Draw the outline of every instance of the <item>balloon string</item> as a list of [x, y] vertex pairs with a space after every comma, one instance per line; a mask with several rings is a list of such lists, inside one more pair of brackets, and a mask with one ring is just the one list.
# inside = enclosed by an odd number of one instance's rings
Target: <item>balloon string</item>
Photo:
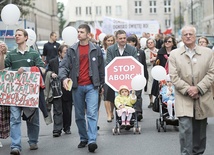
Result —
[[6, 29], [4, 36], [4, 44], [5, 42], [6, 36], [7, 34], [8, 26], [7, 24]]

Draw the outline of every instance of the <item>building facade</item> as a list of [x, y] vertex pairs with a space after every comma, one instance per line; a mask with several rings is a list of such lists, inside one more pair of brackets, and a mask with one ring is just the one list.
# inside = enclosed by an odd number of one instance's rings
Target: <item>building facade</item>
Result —
[[59, 33], [59, 21], [57, 15], [57, 1], [55, 0], [45, 0], [47, 1], [41, 0], [35, 0], [34, 3], [34, 8], [30, 8], [30, 13], [25, 17], [23, 18], [27, 19], [27, 20], [35, 23], [35, 31], [37, 35], [37, 40], [48, 40], [50, 37], [50, 33], [53, 31], [57, 33]]
[[214, 35], [214, 0], [191, 0], [187, 1], [184, 1], [183, 8], [184, 14], [185, 20], [184, 18], [185, 24], [192, 24], [196, 26], [198, 35], [199, 34], [207, 34]]
[[160, 30], [163, 32], [168, 28], [173, 28], [174, 26], [173, 21], [174, 17], [179, 15], [179, 1], [171, 0], [116, 0], [118, 1], [112, 0], [86, 0], [88, 1], [82, 0], [77, 1], [73, 0], [68, 0], [65, 10], [64, 15], [67, 21], [66, 25], [77, 27], [80, 23], [84, 22], [88, 23], [93, 24], [94, 21], [99, 21], [102, 25], [102, 21], [104, 16], [128, 20], [155, 20], [159, 22], [160, 26]]
[[[168, 28], [172, 28], [172, 32], [176, 35], [179, 35], [179, 31], [181, 27], [185, 24], [192, 24], [196, 26], [198, 33], [205, 34], [214, 34], [214, 0], [160, 0], [98, 0], [77, 0], [79, 1], [72, 0], [68, 0], [65, 10], [65, 18], [67, 21], [66, 26], [69, 25], [76, 27], [81, 23], [85, 22], [88, 23], [93, 24], [94, 21], [99, 21], [102, 25], [102, 21], [104, 16], [128, 20], [155, 20], [159, 22], [160, 26], [160, 31], [163, 32]], [[177, 17], [183, 17], [181, 18]]]

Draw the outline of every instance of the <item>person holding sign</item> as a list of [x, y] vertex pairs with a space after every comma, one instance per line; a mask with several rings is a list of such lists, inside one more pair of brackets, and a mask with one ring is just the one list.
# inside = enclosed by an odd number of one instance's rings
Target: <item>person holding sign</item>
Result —
[[[9, 137], [10, 129], [10, 110], [9, 106], [0, 106], [0, 138], [5, 139]], [[2, 41], [0, 41], [0, 56], [1, 54], [4, 58], [5, 57], [7, 50], [7, 45]], [[2, 145], [0, 141], [0, 147], [4, 146]]]
[[[22, 29], [17, 29], [15, 35], [15, 39], [18, 46], [17, 48], [8, 53], [4, 61], [4, 56], [1, 51], [0, 54], [0, 70], [2, 70], [8, 67], [10, 67], [11, 70], [16, 71], [21, 74], [24, 70], [23, 71], [22, 67], [30, 67], [34, 66], [41, 67], [44, 71], [44, 64], [42, 61], [38, 52], [29, 47], [27, 47], [26, 42], [28, 38], [28, 34], [26, 30]], [[11, 113], [10, 118], [10, 135], [12, 143], [11, 144], [11, 150], [10, 154], [13, 155], [20, 155], [21, 149], [22, 151], [21, 142], [21, 120], [22, 110], [25, 115], [29, 109], [28, 107], [24, 107], [12, 106], [10, 108]], [[34, 150], [38, 149], [37, 142], [38, 144], [39, 130], [39, 112], [38, 108], [31, 108], [32, 114], [31, 113], [31, 118], [26, 120], [27, 125], [27, 129], [29, 140], [28, 142], [30, 146], [30, 150]]]
[[[115, 34], [116, 39], [116, 43], [112, 45], [107, 48], [106, 65], [108, 65], [115, 57], [126, 56], [133, 56], [135, 59], [139, 60], [138, 59], [137, 49], [134, 47], [128, 44], [127, 43], [127, 39], [126, 35], [127, 36], [125, 31], [123, 30], [118, 30]], [[143, 118], [142, 114], [142, 110], [137, 110], [138, 116], [138, 120], [141, 120]]]
[[[102, 52], [100, 48], [93, 43], [89, 41], [90, 37], [90, 27], [86, 24], [81, 24], [78, 28], [78, 38], [79, 42], [76, 43], [70, 47], [69, 47], [67, 52], [59, 67], [59, 73], [58, 75], [63, 82], [64, 89], [68, 89], [68, 83], [71, 79], [73, 81], [72, 94], [75, 110], [75, 118], [79, 133], [80, 137], [80, 142], [77, 148], [84, 148], [87, 144], [89, 152], [94, 152], [98, 147], [96, 142], [97, 136], [97, 131], [98, 109], [98, 101], [99, 89], [104, 83], [104, 62]], [[85, 114], [87, 119], [87, 124], [86, 126]]]

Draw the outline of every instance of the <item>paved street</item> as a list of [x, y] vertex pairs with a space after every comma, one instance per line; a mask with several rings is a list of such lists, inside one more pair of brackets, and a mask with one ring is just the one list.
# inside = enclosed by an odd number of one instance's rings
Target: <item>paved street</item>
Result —
[[[148, 96], [143, 96], [144, 100], [144, 106], [143, 104], [144, 114], [144, 119], [140, 123], [142, 130], [142, 134], [133, 134], [132, 130], [128, 131], [121, 131], [121, 135], [112, 135], [112, 129], [115, 125], [115, 120], [111, 123], [107, 123], [106, 118], [106, 114], [105, 109], [103, 103], [100, 110], [100, 114], [99, 123], [100, 129], [98, 133], [98, 148], [94, 154], [107, 155], [122, 155], [138, 154], [145, 155], [179, 155], [179, 144], [178, 133], [177, 129], [172, 126], [167, 126], [167, 132], [161, 131], [159, 134], [156, 129], [155, 122], [156, 118], [158, 118], [158, 113], [154, 113], [152, 110], [147, 108], [148, 104]], [[77, 146], [79, 143], [79, 138], [75, 122], [73, 122], [72, 127], [72, 135], [66, 135], [63, 133], [61, 137], [57, 138], [52, 138], [52, 125], [47, 126], [45, 125], [42, 116], [41, 119], [41, 128], [39, 142], [39, 149], [35, 151], [30, 151], [28, 146], [26, 132], [26, 127], [24, 122], [22, 126], [23, 131], [22, 146], [23, 146], [22, 155], [68, 155], [66, 154], [79, 155], [90, 154], [87, 148], [78, 149]], [[208, 120], [207, 147], [206, 151], [204, 155], [213, 155], [214, 149], [214, 118], [211, 118]], [[10, 149], [10, 140], [9, 138], [5, 140], [1, 140], [4, 146], [0, 150], [0, 155], [9, 155]]]

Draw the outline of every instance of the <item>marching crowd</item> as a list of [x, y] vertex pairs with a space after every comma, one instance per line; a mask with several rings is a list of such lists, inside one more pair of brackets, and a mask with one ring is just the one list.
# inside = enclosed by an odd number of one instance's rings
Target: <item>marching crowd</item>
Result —
[[[171, 119], [174, 117], [179, 120], [179, 128], [180, 150], [182, 155], [198, 155], [204, 153], [206, 146], [206, 137], [207, 117], [214, 117], [213, 91], [212, 87], [214, 80], [214, 58], [212, 50], [206, 47], [209, 43], [206, 37], [201, 37], [196, 41], [196, 28], [191, 25], [185, 26], [181, 29], [183, 46], [177, 47], [177, 42], [173, 35], [169, 35], [157, 34], [154, 39], [147, 32], [139, 39], [135, 34], [128, 36], [124, 30], [117, 30], [114, 35], [106, 35], [100, 45], [91, 37], [90, 28], [87, 24], [81, 24], [78, 28], [78, 42], [69, 47], [67, 45], [56, 43], [57, 35], [54, 31], [50, 35], [50, 40], [44, 46], [42, 58], [39, 53], [26, 45], [28, 34], [24, 29], [16, 29], [15, 38], [17, 44], [17, 48], [7, 53], [7, 46], [4, 42], [0, 42], [0, 70], [8, 68], [21, 74], [28, 70], [25, 68], [37, 66], [42, 76], [43, 86], [40, 85], [39, 108], [35, 108], [12, 106], [0, 106], [0, 138], [11, 138], [11, 150], [10, 155], [20, 155], [22, 149], [21, 140], [21, 125], [22, 119], [26, 121], [30, 150], [37, 150], [38, 146], [39, 130], [40, 126], [39, 119], [39, 109], [41, 109], [46, 125], [53, 123], [53, 137], [60, 137], [63, 130], [67, 134], [71, 134], [72, 110], [74, 104], [75, 120], [78, 130], [80, 141], [78, 148], [88, 147], [89, 152], [94, 152], [98, 148], [97, 141], [97, 130], [99, 130], [98, 121], [100, 104], [103, 96], [104, 103], [106, 111], [106, 119], [109, 124], [114, 118], [114, 108], [116, 108], [117, 113], [122, 119], [122, 126], [129, 126], [131, 117], [133, 112], [137, 112], [137, 121], [143, 120], [142, 97], [142, 92], [149, 95], [150, 101], [148, 108], [153, 108], [153, 96], [159, 96], [159, 81], [152, 78], [151, 71], [154, 66], [159, 65], [165, 68], [168, 75], [166, 80], [167, 84], [165, 90], [165, 98], [168, 105], [169, 116]], [[105, 83], [105, 68], [115, 57], [132, 56], [140, 62], [144, 67], [144, 75], [147, 81], [144, 90], [129, 90], [125, 84], [121, 84], [119, 92], [117, 93]], [[146, 45], [141, 44], [141, 38], [146, 38]], [[172, 115], [172, 103], [175, 107], [175, 116]], [[72, 90], [69, 91], [70, 84], [72, 81]]]

